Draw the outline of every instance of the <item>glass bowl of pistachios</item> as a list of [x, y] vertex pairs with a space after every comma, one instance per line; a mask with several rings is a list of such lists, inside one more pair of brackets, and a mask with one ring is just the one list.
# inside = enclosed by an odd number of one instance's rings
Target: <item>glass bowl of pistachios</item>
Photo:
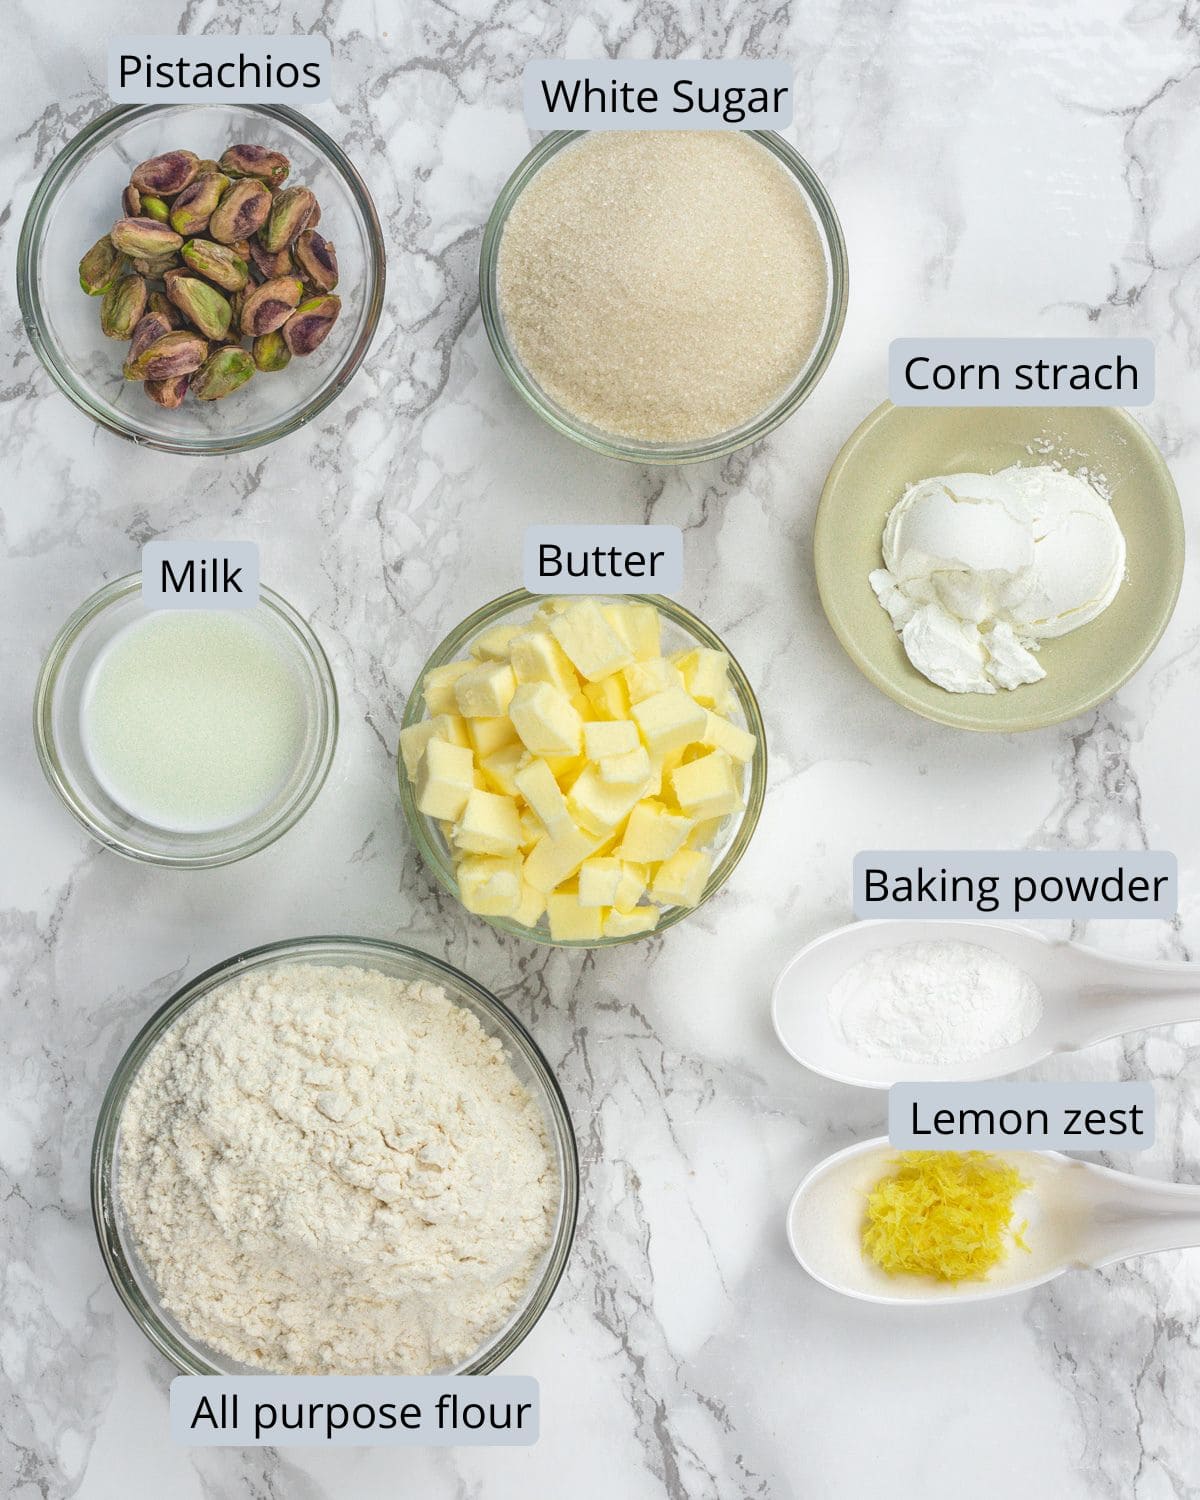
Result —
[[382, 308], [385, 260], [381, 230], [368, 188], [341, 148], [311, 121], [285, 106], [215, 104], [122, 107], [108, 112], [83, 129], [54, 159], [34, 193], [22, 229], [18, 253], [18, 290], [23, 319], [34, 348], [56, 385], [105, 429], [150, 448], [185, 454], [227, 454], [273, 441], [312, 420], [343, 390], [366, 358]]

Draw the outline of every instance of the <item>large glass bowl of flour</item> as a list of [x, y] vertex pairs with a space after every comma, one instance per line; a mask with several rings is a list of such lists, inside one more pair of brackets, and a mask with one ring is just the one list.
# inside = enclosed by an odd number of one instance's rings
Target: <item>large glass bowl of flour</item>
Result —
[[[502, 1048], [504, 1060], [539, 1111], [557, 1172], [557, 1198], [547, 1247], [506, 1322], [492, 1331], [470, 1355], [450, 1368], [429, 1373], [486, 1374], [511, 1355], [542, 1317], [560, 1280], [570, 1252], [577, 1213], [579, 1174], [574, 1132], [562, 1092], [542, 1052], [523, 1025], [489, 992], [463, 973], [433, 957], [400, 944], [354, 937], [328, 936], [274, 943], [236, 956], [200, 975], [173, 995], [146, 1023], [118, 1065], [103, 1101], [94, 1138], [91, 1171], [93, 1217], [103, 1258], [120, 1298], [151, 1343], [185, 1374], [216, 1375], [280, 1373], [234, 1360], [194, 1337], [168, 1309], [140, 1253], [120, 1196], [122, 1118], [133, 1084], [155, 1048], [198, 1004], [235, 979], [275, 971], [292, 964], [367, 970], [408, 984], [423, 981], [438, 986], [452, 1003], [465, 1009]], [[380, 1368], [379, 1374], [426, 1373]]]

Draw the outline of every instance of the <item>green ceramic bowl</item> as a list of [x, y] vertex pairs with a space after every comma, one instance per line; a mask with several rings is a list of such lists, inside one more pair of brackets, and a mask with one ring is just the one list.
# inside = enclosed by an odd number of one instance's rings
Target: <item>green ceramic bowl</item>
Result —
[[[1081, 715], [1107, 699], [1144, 663], [1165, 630], [1179, 593], [1184, 560], [1184, 531], [1179, 497], [1163, 457], [1139, 423], [1119, 408], [900, 408], [884, 402], [856, 429], [841, 451], [825, 483], [816, 520], [814, 543], [816, 579], [824, 610], [838, 638], [861, 672], [897, 703], [929, 719], [965, 730], [1009, 732], [1043, 728]], [[1044, 641], [1038, 656], [1048, 675], [1039, 682], [994, 694], [951, 694], [925, 679], [909, 662], [888, 617], [874, 596], [867, 575], [882, 564], [881, 537], [886, 517], [907, 486], [929, 476], [966, 471], [994, 472], [1014, 464], [1052, 463], [1102, 479], [1127, 543], [1127, 576], [1113, 602], [1097, 619], [1066, 636]]]

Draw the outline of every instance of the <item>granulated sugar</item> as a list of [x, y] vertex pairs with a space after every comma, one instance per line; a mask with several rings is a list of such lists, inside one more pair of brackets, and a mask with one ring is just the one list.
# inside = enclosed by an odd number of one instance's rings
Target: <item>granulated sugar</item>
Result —
[[457, 1366], [499, 1331], [521, 1302], [550, 1242], [559, 1192], [557, 1167], [538, 1106], [513, 1072], [503, 1048], [467, 1009], [430, 983], [405, 983], [372, 970], [298, 963], [233, 979], [198, 1003], [159, 1040], [135, 1079], [121, 1117], [119, 1197], [139, 1250], [166, 1306], [192, 1336], [244, 1364], [280, 1373], [424, 1374]]
[[544, 390], [571, 413], [606, 432], [643, 441], [688, 442], [734, 429], [770, 408], [802, 371], [820, 334], [826, 306], [827, 272], [820, 234], [801, 189], [767, 149], [740, 132], [605, 132], [584, 136], [549, 160], [520, 195], [509, 213], [498, 256], [500, 310], [517, 355]]

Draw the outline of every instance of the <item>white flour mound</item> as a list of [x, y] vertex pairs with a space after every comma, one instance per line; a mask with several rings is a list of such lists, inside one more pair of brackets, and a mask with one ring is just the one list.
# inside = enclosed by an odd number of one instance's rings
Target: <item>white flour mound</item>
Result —
[[832, 1020], [848, 1046], [862, 1056], [914, 1063], [939, 1064], [974, 1060], [1024, 1039], [1038, 1026], [1042, 1013], [1041, 994], [1032, 980], [1013, 963], [985, 946], [958, 941], [923, 941], [872, 952], [844, 973], [830, 991], [828, 1004]]
[[155, 1046], [130, 1090], [120, 1125], [120, 1197], [138, 1248], [166, 1306], [192, 1336], [248, 1365], [282, 1373], [423, 1374], [455, 1367], [501, 1329], [521, 1300], [550, 1242], [559, 1192], [557, 1166], [538, 1105], [516, 1077], [500, 1043], [435, 984], [407, 983], [360, 968], [294, 964], [234, 979], [200, 1002]]

